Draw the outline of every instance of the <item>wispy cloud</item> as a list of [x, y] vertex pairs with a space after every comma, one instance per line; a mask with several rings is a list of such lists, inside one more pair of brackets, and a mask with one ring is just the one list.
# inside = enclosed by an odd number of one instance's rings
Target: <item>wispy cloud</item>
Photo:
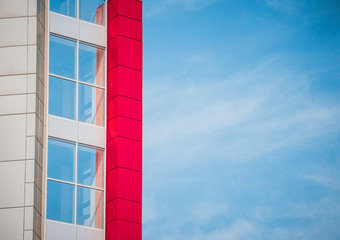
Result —
[[[246, 160], [271, 151], [296, 143], [305, 139], [320, 136], [340, 130], [340, 102], [328, 104], [320, 97], [312, 97], [308, 91], [312, 75], [291, 71], [285, 68], [275, 58], [261, 62], [255, 67], [227, 77], [222, 81], [212, 81], [208, 80], [196, 82], [188, 81], [178, 82], [164, 79], [152, 82], [145, 90], [145, 101], [151, 111], [146, 110], [145, 115], [149, 119], [145, 127], [150, 130], [145, 133], [145, 149], [151, 148], [160, 153], [173, 155], [177, 152], [185, 152], [199, 156], [205, 148], [210, 148], [210, 159], [215, 158]], [[181, 162], [181, 157], [176, 159]]]
[[301, 7], [301, 5], [305, 2], [303, 1], [297, 1], [289, 0], [285, 1], [275, 0], [265, 0], [266, 3], [275, 10], [284, 12], [288, 14], [296, 13]]
[[[340, 180], [340, 179], [337, 179], [332, 176], [323, 176], [319, 174], [309, 174], [303, 173], [305, 174], [301, 174], [301, 177], [306, 180], [325, 187], [328, 188], [340, 191], [340, 182], [335, 180]], [[339, 170], [334, 170], [337, 171], [336, 175], [339, 176], [340, 172]]]

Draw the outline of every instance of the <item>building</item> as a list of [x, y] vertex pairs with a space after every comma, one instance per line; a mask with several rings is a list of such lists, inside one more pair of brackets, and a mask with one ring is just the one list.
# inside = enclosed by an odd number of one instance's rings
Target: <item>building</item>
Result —
[[0, 0], [0, 199], [0, 240], [135, 240], [142, 239], [141, 217], [142, 181], [142, 1], [136, 0]]

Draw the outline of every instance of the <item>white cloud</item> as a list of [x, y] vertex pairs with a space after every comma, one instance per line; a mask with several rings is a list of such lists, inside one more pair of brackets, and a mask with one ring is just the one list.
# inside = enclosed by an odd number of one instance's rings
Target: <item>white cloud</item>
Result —
[[197, 229], [189, 234], [180, 233], [173, 235], [164, 235], [159, 239], [166, 240], [183, 240], [187, 239], [204, 240], [242, 240], [255, 239], [258, 234], [258, 231], [253, 223], [245, 220], [240, 219], [235, 221], [228, 227], [218, 230], [207, 233], [200, 230], [201, 229]]
[[[303, 179], [310, 181], [316, 184], [324, 186], [324, 187], [336, 190], [340, 190], [340, 182], [335, 180], [340, 180], [335, 177], [329, 176], [323, 176], [319, 174], [312, 174], [302, 173], [304, 174], [300, 174]], [[339, 176], [340, 171], [337, 171], [336, 177], [337, 176]]]
[[278, 0], [265, 0], [265, 1], [268, 5], [276, 10], [284, 12], [290, 14], [294, 13], [299, 10], [301, 3], [302, 5], [304, 1], [296, 1], [288, 0], [284, 1]]
[[158, 216], [157, 209], [157, 205], [155, 200], [154, 197], [150, 197], [152, 196], [144, 198], [143, 199], [143, 223], [145, 223], [154, 219]]
[[228, 213], [229, 207], [226, 203], [221, 203], [213, 201], [207, 201], [203, 202], [196, 203], [193, 207], [192, 211], [194, 218], [199, 220], [203, 222], [207, 222], [214, 218], [215, 217], [221, 215], [225, 215]]
[[[213, 81], [208, 79], [202, 81], [159, 79], [150, 83], [145, 89], [145, 126], [144, 144], [145, 150], [152, 149], [153, 153], [162, 156], [173, 157], [174, 165], [191, 164], [204, 154], [210, 155], [206, 160], [211, 162], [214, 158], [226, 161], [237, 160], [250, 160], [260, 155], [315, 137], [323, 136], [340, 130], [340, 102], [325, 102], [321, 96], [314, 96], [309, 93], [309, 83], [311, 76], [306, 73], [301, 74], [285, 68], [278, 59], [270, 59], [263, 62], [251, 69], [244, 69], [240, 72], [226, 78], [222, 81]], [[158, 157], [156, 161], [162, 161]], [[163, 162], [167, 168], [167, 162]]]

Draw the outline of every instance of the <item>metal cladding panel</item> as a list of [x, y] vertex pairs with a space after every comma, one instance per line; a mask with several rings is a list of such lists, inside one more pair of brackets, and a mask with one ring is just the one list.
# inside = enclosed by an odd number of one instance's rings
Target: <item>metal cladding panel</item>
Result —
[[142, 228], [141, 224], [142, 214], [141, 206], [142, 198], [142, 2], [138, 0], [108, 0], [107, 11], [108, 16], [107, 33], [107, 129], [106, 162], [107, 160], [106, 187], [106, 240], [137, 240], [142, 239]]
[[[108, 171], [118, 167], [121, 167], [141, 172], [142, 170], [142, 142], [122, 137], [117, 137], [107, 143], [107, 163], [106, 167]], [[131, 148], [134, 151], [130, 151]]]
[[108, 21], [108, 40], [110, 40], [119, 35], [120, 35], [131, 38], [137, 40], [142, 41], [142, 23], [141, 21], [137, 21], [128, 17], [117, 15], [117, 16], [113, 18]]
[[142, 207], [141, 203], [136, 202], [122, 199], [116, 199], [107, 203], [106, 207], [106, 211], [109, 212], [114, 213], [107, 215], [111, 218], [107, 218], [107, 223], [112, 222], [116, 220], [123, 220], [132, 222], [137, 223], [141, 223], [142, 220], [141, 215]]
[[118, 65], [112, 69], [108, 70], [108, 79], [116, 79], [113, 81], [108, 81], [107, 86], [107, 99], [109, 100], [117, 96], [123, 96], [131, 98], [142, 101], [142, 71], [136, 70]]
[[120, 220], [116, 220], [114, 221], [106, 224], [106, 239], [113, 240], [142, 240], [142, 225], [138, 223], [134, 223], [129, 221]]

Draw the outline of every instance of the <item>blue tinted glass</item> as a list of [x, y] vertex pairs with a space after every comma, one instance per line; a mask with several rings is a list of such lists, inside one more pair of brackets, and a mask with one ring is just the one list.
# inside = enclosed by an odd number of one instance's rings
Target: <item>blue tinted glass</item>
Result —
[[79, 18], [86, 21], [99, 24], [104, 26], [104, 0], [79, 0]]
[[69, 40], [51, 35], [50, 36], [50, 49], [49, 72], [53, 74], [73, 79], [75, 79], [76, 59], [76, 41]]
[[77, 182], [81, 184], [90, 186], [103, 187], [103, 155], [104, 157], [103, 151], [95, 149], [82, 146], [78, 146], [77, 175]]
[[83, 44], [79, 44], [79, 80], [85, 82], [102, 86], [104, 86], [104, 50], [94, 47]]
[[87, 85], [81, 84], [79, 84], [78, 87], [78, 119], [79, 121], [97, 125], [102, 126], [104, 126], [104, 90], [99, 88], [93, 87]]
[[52, 11], [61, 14], [66, 15], [71, 17], [75, 17], [76, 15], [76, 5], [75, 0], [50, 0], [50, 11]]
[[66, 80], [51, 76], [49, 78], [49, 114], [70, 119], [75, 120], [75, 95], [76, 83], [71, 81]]
[[73, 223], [74, 221], [73, 212], [74, 214], [74, 185], [62, 183], [50, 180], [47, 180], [47, 205], [46, 212], [47, 219], [69, 223]]
[[77, 189], [77, 224], [86, 226], [90, 227], [103, 228], [103, 191], [78, 186]]
[[53, 178], [61, 180], [66, 181], [74, 182], [74, 170], [75, 148], [75, 144], [67, 143], [52, 139], [48, 139], [48, 163], [47, 174], [49, 178]]

